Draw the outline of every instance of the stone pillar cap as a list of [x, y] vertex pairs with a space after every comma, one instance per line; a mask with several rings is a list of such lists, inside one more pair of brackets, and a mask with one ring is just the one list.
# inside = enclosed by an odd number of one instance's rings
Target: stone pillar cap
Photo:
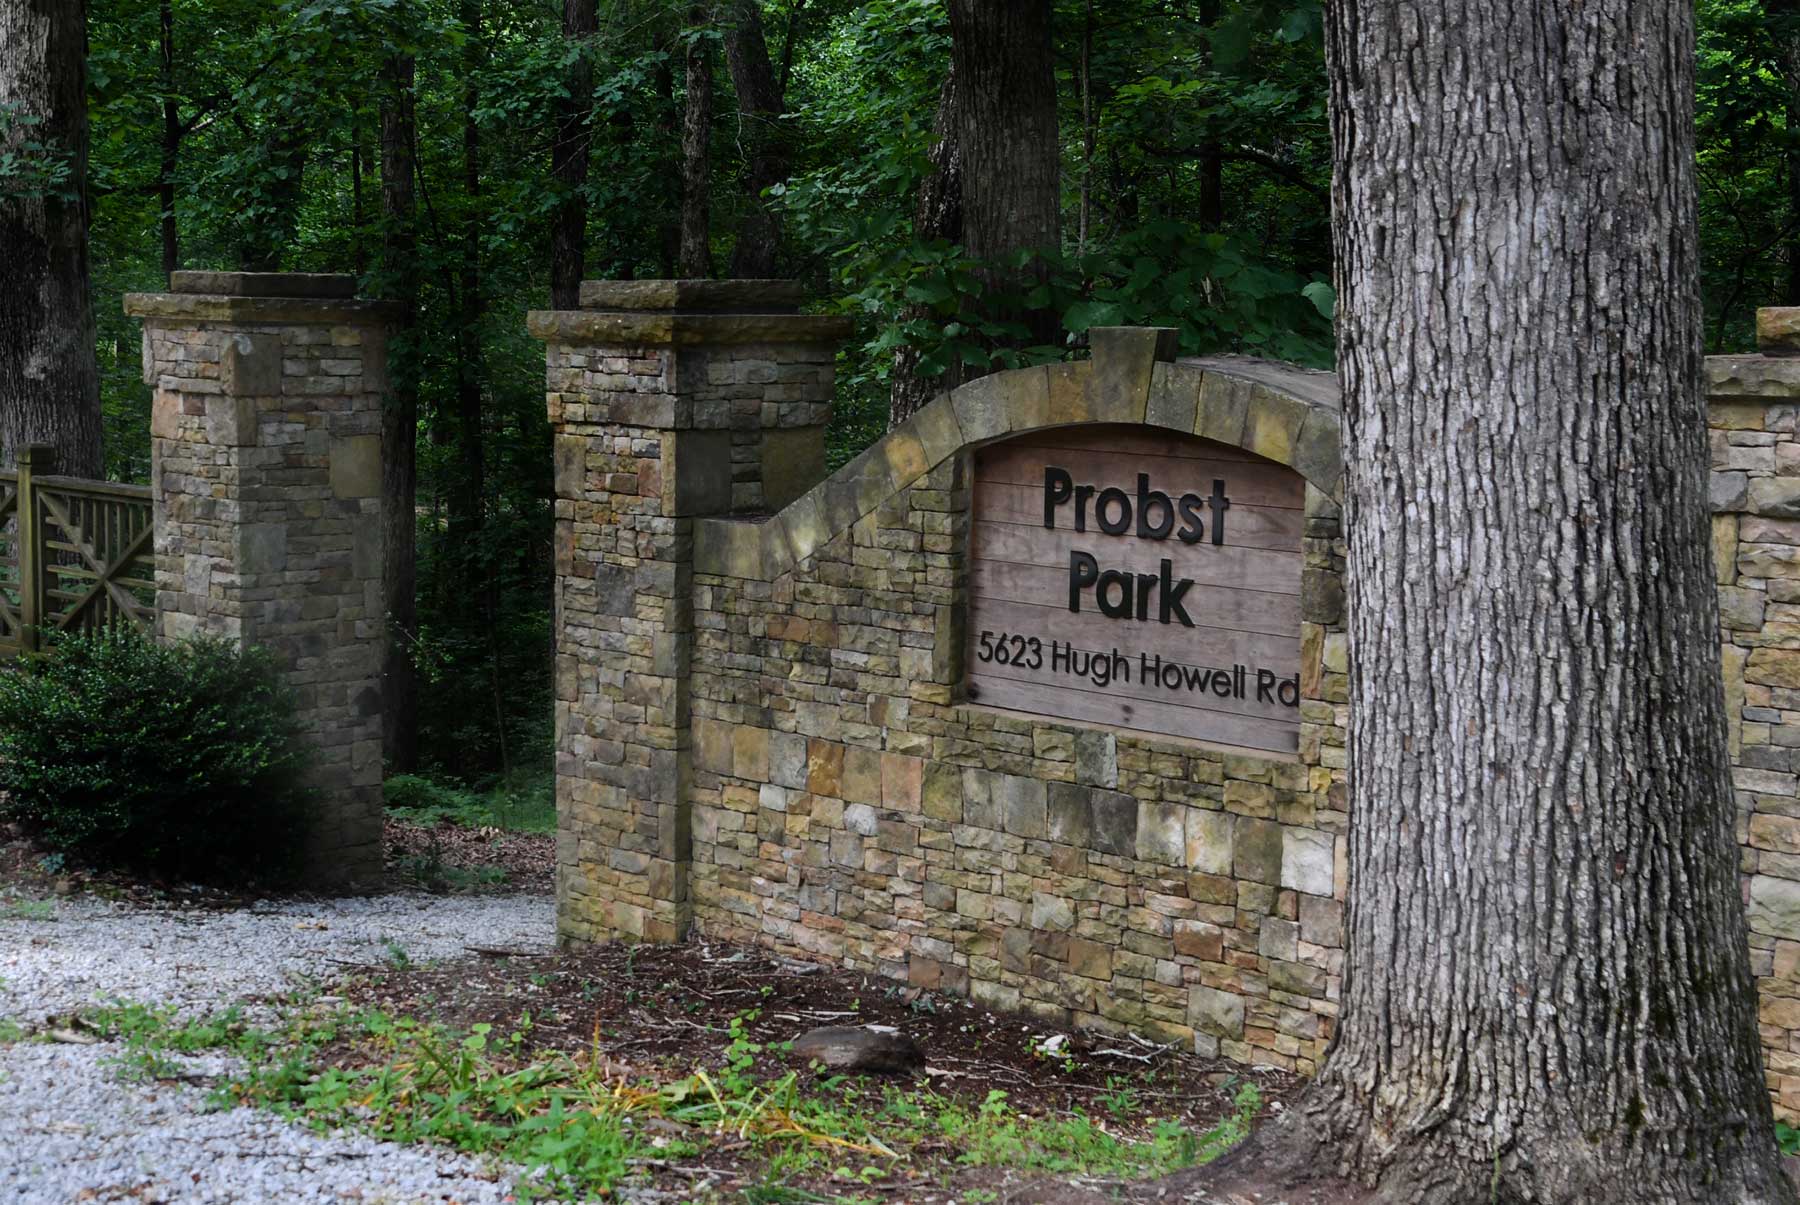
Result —
[[356, 278], [351, 274], [320, 273], [182, 271], [177, 271], [170, 274], [169, 292], [179, 294], [202, 294], [226, 296], [331, 299], [349, 299], [355, 296]]
[[1765, 356], [1800, 356], [1800, 307], [1761, 307], [1756, 310], [1756, 331], [1758, 348]]
[[581, 282], [578, 302], [582, 310], [611, 311], [660, 311], [725, 314], [764, 314], [795, 313], [806, 298], [800, 281], [776, 279], [592, 280]]

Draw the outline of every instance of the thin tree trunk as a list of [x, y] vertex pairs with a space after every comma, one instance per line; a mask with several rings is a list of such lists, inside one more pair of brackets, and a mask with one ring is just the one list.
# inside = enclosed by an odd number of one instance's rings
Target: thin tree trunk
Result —
[[[482, 409], [483, 348], [480, 329], [484, 308], [480, 262], [480, 241], [484, 223], [480, 166], [480, 142], [476, 114], [480, 98], [477, 84], [481, 62], [480, 44], [482, 21], [481, 0], [462, 0], [462, 18], [467, 37], [464, 67], [464, 180], [465, 202], [458, 295], [457, 378], [457, 476], [451, 502], [450, 541], [466, 561], [482, 523], [484, 484], [483, 414]], [[579, 284], [580, 268], [578, 251], [575, 278]]]
[[690, 31], [685, 60], [686, 90], [682, 127], [682, 199], [679, 256], [679, 272], [685, 278], [703, 278], [711, 276], [709, 212], [710, 166], [710, 135], [712, 115], [712, 70], [710, 42], [703, 34], [708, 21], [705, 7], [697, 4], [689, 10]]
[[591, 143], [591, 115], [593, 104], [593, 69], [590, 43], [597, 30], [596, 0], [563, 0], [563, 32], [566, 39], [579, 45], [579, 51], [569, 67], [565, 85], [568, 95], [557, 100], [551, 170], [560, 192], [552, 220], [551, 297], [554, 309], [572, 310], [578, 307], [579, 287], [584, 273], [587, 230], [586, 186], [588, 177]]
[[770, 277], [774, 272], [781, 239], [780, 220], [764, 193], [787, 178], [789, 167], [787, 131], [783, 122], [784, 102], [768, 52], [762, 23], [760, 0], [735, 0], [732, 20], [724, 32], [725, 57], [738, 100], [740, 137], [746, 162], [744, 183], [746, 208], [733, 254], [730, 275], [740, 278]]
[[1080, 95], [1083, 151], [1079, 191], [1077, 253], [1084, 256], [1087, 252], [1090, 226], [1092, 162], [1095, 148], [1096, 134], [1092, 102], [1092, 71], [1094, 12], [1092, 0], [1086, 0], [1078, 71]]
[[249, 223], [244, 230], [239, 252], [240, 268], [245, 271], [280, 271], [286, 254], [295, 242], [304, 194], [304, 170], [310, 134], [305, 129], [281, 125], [268, 129], [263, 138], [265, 158], [280, 171], [271, 173], [266, 198], [269, 207], [266, 216]]
[[1295, 1110], [1328, 1146], [1305, 1157], [1380, 1186], [1379, 1200], [1399, 1202], [1737, 1203], [1797, 1200], [1777, 1163], [1739, 885], [1709, 537], [1694, 172], [1692, 6], [1673, 3], [1449, 0], [1427, 11], [1396, 0], [1339, 0], [1325, 10], [1333, 141], [1339, 359], [1347, 427], [1351, 761], [1346, 963], [1339, 1027], [1317, 1085]]
[[381, 114], [381, 170], [384, 227], [383, 272], [390, 295], [404, 303], [405, 312], [392, 339], [390, 392], [384, 412], [384, 519], [386, 526], [386, 600], [389, 634], [384, 683], [384, 743], [389, 766], [396, 772], [408, 772], [416, 763], [416, 677], [410, 649], [416, 635], [416, 449], [419, 394], [418, 302], [419, 288], [416, 226], [414, 61], [408, 54], [388, 60]]
[[179, 230], [177, 222], [175, 176], [183, 132], [180, 119], [175, 80], [175, 54], [172, 0], [160, 0], [159, 11], [162, 103], [161, 157], [158, 182], [162, 273], [167, 276], [180, 268]]
[[[958, 138], [962, 163], [963, 244], [971, 256], [993, 262], [1025, 250], [1059, 250], [1059, 140], [1055, 67], [1052, 53], [1050, 0], [1021, 0], [1006, 4], [983, 0], [950, 0], [949, 9], [958, 97]], [[1009, 303], [995, 299], [983, 305], [989, 319], [1022, 323], [1027, 344], [1058, 341], [1059, 317], [1048, 309], [1029, 310], [1016, 300]], [[983, 273], [991, 290], [1016, 295], [1047, 276], [1041, 261], [1022, 273], [995, 268]]]
[[[957, 78], [953, 65], [940, 88], [930, 154], [930, 169], [921, 182], [914, 217], [914, 237], [918, 242], [960, 241], [963, 231], [961, 161], [957, 131]], [[919, 372], [920, 355], [916, 348], [904, 344], [897, 349], [890, 379], [890, 427], [899, 425], [938, 393], [954, 387], [960, 382], [961, 364], [952, 364], [945, 373], [926, 376]], [[906, 307], [899, 316], [902, 322], [926, 321], [933, 315], [930, 306], [917, 304]]]
[[[0, 295], [0, 464], [11, 466], [19, 449], [35, 442], [55, 446], [59, 473], [88, 477], [103, 475], [102, 438], [95, 323], [90, 295], [86, 182], [88, 130], [85, 61], [85, 0], [8, 0], [0, 5], [0, 106], [33, 123], [0, 121], [0, 150], [22, 154], [38, 171], [0, 185], [0, 261], [6, 272]], [[45, 151], [23, 150], [25, 143], [41, 144]]]
[[1800, 0], [1763, 0], [1770, 33], [1775, 45], [1776, 57], [1787, 92], [1785, 109], [1787, 194], [1789, 234], [1783, 248], [1786, 264], [1785, 293], [1775, 303], [1783, 305], [1795, 304], [1800, 298]]
[[[1199, 178], [1199, 193], [1196, 217], [1201, 228], [1211, 231], [1223, 229], [1224, 221], [1222, 188], [1223, 166], [1222, 148], [1217, 138], [1208, 138], [1201, 144], [1197, 171]], [[1221, 16], [1219, 0], [1201, 0], [1198, 19], [1211, 30], [1217, 26]], [[1212, 57], [1209, 45], [1206, 53], [1209, 64]]]
[[367, 255], [364, 238], [363, 167], [363, 151], [361, 117], [360, 111], [353, 118], [353, 135], [351, 161], [351, 181], [352, 211], [351, 234], [353, 270], [358, 277], [363, 276], [367, 266]]
[[658, 57], [653, 75], [657, 103], [653, 145], [664, 150], [664, 167], [659, 175], [665, 189], [665, 202], [660, 208], [657, 244], [660, 276], [666, 279], [675, 276], [680, 255], [682, 195], [683, 187], [681, 143], [678, 132], [682, 113], [677, 102], [672, 59], [678, 40], [666, 33], [659, 38], [661, 53]]

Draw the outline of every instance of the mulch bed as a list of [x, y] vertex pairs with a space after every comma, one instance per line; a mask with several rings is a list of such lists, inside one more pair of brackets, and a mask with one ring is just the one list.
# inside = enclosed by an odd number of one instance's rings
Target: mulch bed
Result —
[[[554, 835], [467, 827], [448, 822], [426, 827], [390, 816], [384, 818], [384, 854], [388, 881], [384, 890], [450, 893], [547, 893], [553, 891]], [[16, 824], [0, 824], [0, 893], [30, 899], [89, 893], [142, 907], [243, 907], [260, 898], [293, 896], [292, 890], [247, 884], [228, 886], [197, 883], [130, 870], [96, 867], [51, 853]]]
[[[920, 991], [873, 975], [798, 963], [752, 948], [698, 941], [676, 946], [608, 946], [548, 956], [496, 952], [436, 966], [375, 970], [342, 989], [350, 1002], [464, 1028], [482, 1022], [508, 1034], [529, 1014], [525, 1043], [528, 1051], [598, 1051], [630, 1072], [667, 1079], [722, 1066], [729, 1022], [755, 1009], [746, 1035], [765, 1046], [756, 1071], [771, 1078], [804, 1066], [775, 1047], [816, 1026], [877, 1024], [893, 1026], [915, 1039], [926, 1053], [926, 1071], [910, 1084], [979, 1106], [995, 1088], [1006, 1092], [1010, 1109], [1043, 1117], [1080, 1110], [1126, 1136], [1142, 1138], [1151, 1119], [1176, 1117], [1194, 1133], [1204, 1133], [1233, 1111], [1232, 1096], [1247, 1078], [1260, 1086], [1267, 1110], [1303, 1082], [1290, 1073], [1242, 1066], [1132, 1039], [1054, 1029], [1026, 1017], [993, 1013], [960, 998]], [[813, 1192], [899, 1201], [948, 1202], [975, 1188], [995, 1193], [989, 1200], [1101, 1200], [1089, 1188], [957, 1163], [955, 1150], [916, 1149], [885, 1181], [872, 1186], [808, 1185]], [[753, 1152], [710, 1148], [701, 1157], [706, 1167], [726, 1173], [716, 1188], [725, 1201], [758, 1182], [758, 1158]], [[1141, 1102], [1136, 1118], [1114, 1118], [1100, 1098], [1128, 1086]], [[693, 1188], [693, 1179], [673, 1169], [653, 1175], [659, 1188]], [[1055, 1058], [1037, 1053], [1058, 1033], [1065, 1039]], [[354, 1049], [337, 1052], [346, 1063], [358, 1061]]]
[[[555, 839], [553, 834], [517, 832], [491, 827], [472, 828], [445, 821], [428, 827], [388, 815], [384, 821], [384, 853], [389, 876], [396, 887], [432, 891], [547, 893], [553, 890]], [[476, 881], [483, 872], [500, 872], [504, 877], [492, 882]]]

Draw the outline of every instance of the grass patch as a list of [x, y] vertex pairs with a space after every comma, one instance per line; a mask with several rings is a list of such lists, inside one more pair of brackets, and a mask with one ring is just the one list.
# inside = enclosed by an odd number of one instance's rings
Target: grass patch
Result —
[[[373, 1010], [320, 1009], [297, 999], [267, 1028], [248, 1025], [236, 1008], [201, 1020], [181, 1020], [170, 1010], [122, 1004], [91, 1014], [88, 1024], [125, 1045], [117, 1064], [128, 1075], [161, 1078], [179, 1073], [177, 1055], [211, 1049], [237, 1055], [243, 1070], [220, 1079], [210, 1093], [214, 1107], [263, 1106], [322, 1130], [350, 1126], [393, 1141], [438, 1143], [471, 1154], [497, 1157], [529, 1168], [519, 1195], [604, 1194], [623, 1181], [652, 1179], [689, 1160], [735, 1160], [753, 1184], [746, 1199], [774, 1202], [824, 1200], [812, 1190], [842, 1185], [853, 1197], [896, 1175], [953, 1174], [958, 1167], [1130, 1177], [1160, 1174], [1214, 1158], [1247, 1135], [1262, 1098], [1252, 1083], [1237, 1090], [1234, 1113], [1207, 1133], [1192, 1133], [1175, 1121], [1120, 1117], [1021, 1115], [998, 1090], [979, 1100], [844, 1077], [817, 1079], [810, 1072], [758, 1073], [763, 1046], [746, 1035], [752, 1011], [731, 1022], [717, 1064], [663, 1079], [622, 1071], [597, 1046], [573, 1052], [532, 1051], [529, 1015], [510, 1028], [478, 1023], [465, 1032]], [[1116, 1093], [1102, 1109], [1124, 1110]]]
[[56, 907], [53, 900], [30, 900], [14, 899], [7, 902], [4, 911], [0, 911], [0, 917], [15, 920], [46, 922], [56, 920]]
[[413, 823], [428, 827], [443, 823], [476, 829], [491, 827], [509, 831], [547, 833], [555, 831], [554, 783], [547, 773], [502, 782], [480, 791], [452, 781], [443, 781], [416, 775], [395, 775], [384, 782], [384, 800], [390, 812]]

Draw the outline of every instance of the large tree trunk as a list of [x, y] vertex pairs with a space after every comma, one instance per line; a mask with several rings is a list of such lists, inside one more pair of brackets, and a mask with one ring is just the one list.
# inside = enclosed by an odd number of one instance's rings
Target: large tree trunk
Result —
[[784, 98], [768, 53], [762, 21], [760, 0], [735, 0], [732, 19], [723, 33], [727, 65], [738, 100], [740, 137], [746, 161], [744, 183], [746, 208], [733, 254], [731, 276], [741, 278], [763, 278], [773, 275], [782, 235], [779, 218], [763, 194], [788, 176], [789, 156], [784, 123]]
[[[450, 507], [450, 536], [452, 545], [466, 561], [482, 523], [484, 472], [482, 381], [484, 376], [481, 325], [484, 309], [480, 263], [480, 246], [485, 217], [481, 199], [480, 142], [476, 114], [479, 102], [478, 80], [481, 63], [482, 0], [461, 0], [462, 23], [468, 35], [464, 58], [464, 177], [465, 207], [458, 278], [456, 476]], [[573, 277], [578, 290], [582, 262], [577, 242]], [[555, 308], [575, 308], [579, 300], [572, 298], [567, 306], [556, 300]]]
[[[957, 80], [957, 130], [962, 172], [963, 244], [970, 255], [993, 262], [1023, 250], [1056, 251], [1059, 247], [1059, 142], [1055, 66], [1051, 45], [1051, 0], [1019, 0], [1010, 4], [987, 0], [949, 0], [954, 72]], [[1017, 304], [988, 304], [988, 318], [1024, 324], [1028, 342], [1047, 343], [1058, 341], [1059, 316], [1048, 310], [1028, 310]], [[991, 288], [1017, 294], [1045, 276], [1041, 263], [1022, 274], [996, 269], [985, 274]]]
[[[957, 131], [958, 95], [956, 72], [952, 66], [940, 88], [930, 153], [930, 169], [920, 184], [914, 218], [914, 238], [927, 243], [941, 239], [956, 243], [963, 237], [961, 159]], [[890, 381], [890, 427], [898, 426], [938, 393], [954, 387], [960, 382], [961, 364], [952, 364], [947, 372], [929, 376], [919, 373], [920, 356], [917, 349], [904, 344], [896, 350]], [[902, 322], [925, 320], [933, 314], [929, 306], [917, 304], [906, 307], [900, 316]]]
[[416, 763], [416, 677], [410, 650], [416, 635], [416, 453], [419, 388], [418, 308], [419, 286], [415, 204], [415, 122], [414, 61], [410, 55], [397, 55], [388, 61], [381, 113], [381, 173], [384, 226], [383, 275], [390, 295], [404, 304], [404, 313], [392, 340], [389, 398], [383, 412], [384, 454], [384, 519], [386, 526], [386, 602], [389, 634], [384, 682], [384, 743], [388, 765], [397, 772], [409, 771]]
[[690, 11], [690, 36], [687, 42], [685, 62], [686, 91], [681, 136], [681, 216], [678, 270], [684, 278], [703, 278], [711, 276], [709, 209], [710, 165], [710, 135], [712, 115], [712, 69], [710, 43], [701, 33], [708, 21], [705, 7], [696, 4]]
[[589, 169], [593, 96], [593, 73], [590, 42], [597, 29], [596, 0], [563, 0], [563, 37], [581, 45], [564, 81], [568, 96], [557, 100], [551, 170], [561, 191], [552, 218], [551, 295], [554, 309], [571, 310], [578, 308], [579, 287], [585, 268], [587, 213], [585, 191]]
[[1765, 0], [1764, 6], [1787, 94], [1785, 109], [1788, 236], [1783, 249], [1786, 262], [1785, 294], [1777, 299], [1778, 304], [1789, 305], [1800, 299], [1800, 0]]
[[166, 276], [179, 269], [180, 264], [179, 231], [175, 209], [176, 197], [175, 176], [183, 133], [177, 97], [172, 0], [159, 0], [161, 86], [163, 93], [161, 101], [161, 139], [158, 187], [162, 272]]
[[1327, 1147], [1308, 1156], [1380, 1188], [1378, 1200], [1402, 1202], [1734, 1203], [1796, 1200], [1776, 1161], [1740, 899], [1710, 549], [1695, 220], [1692, 6], [1677, 3], [1449, 0], [1426, 11], [1398, 0], [1344, 0], [1327, 7], [1341, 374], [1347, 422], [1351, 792], [1346, 968], [1338, 1032], [1317, 1084], [1296, 1110]]
[[103, 472], [96, 333], [89, 283], [86, 177], [88, 129], [85, 66], [85, 0], [0, 0], [0, 102], [16, 119], [0, 122], [0, 152], [19, 154], [28, 165], [23, 177], [0, 181], [0, 261], [6, 272], [0, 293], [0, 464], [11, 466], [19, 449], [35, 442], [56, 447], [58, 473], [98, 478]]

